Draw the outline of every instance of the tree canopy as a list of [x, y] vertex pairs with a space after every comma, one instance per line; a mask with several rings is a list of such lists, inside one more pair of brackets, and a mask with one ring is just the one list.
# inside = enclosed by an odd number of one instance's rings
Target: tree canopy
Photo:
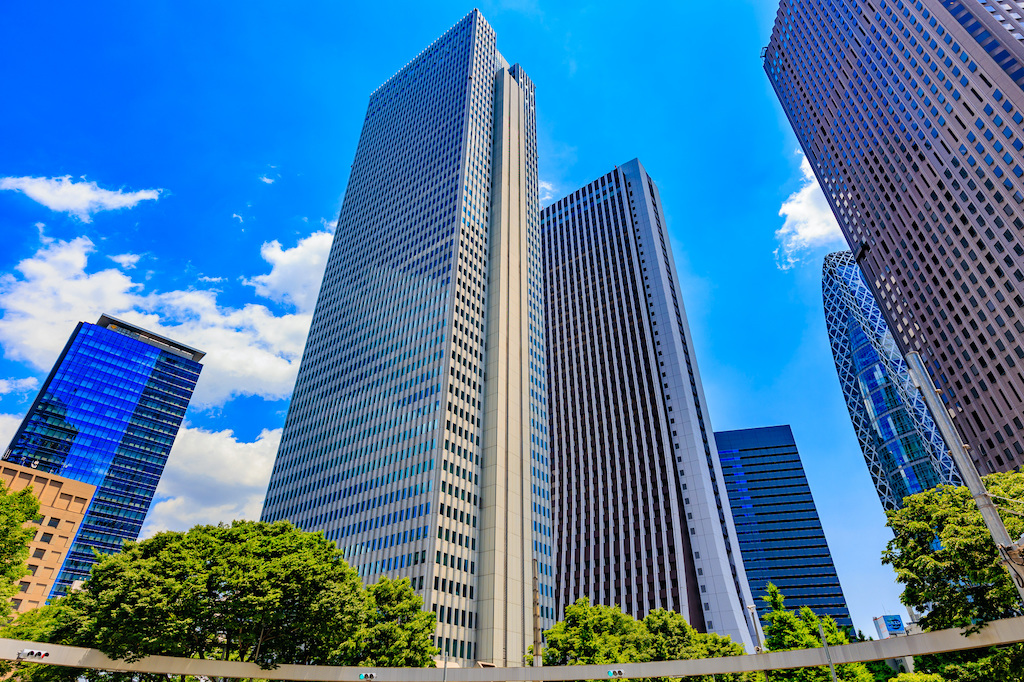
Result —
[[378, 583], [369, 586], [364, 617], [355, 637], [350, 640], [351, 645], [341, 657], [352, 665], [362, 665], [378, 667], [422, 667], [430, 665], [433, 657], [439, 650], [430, 643], [437, 621], [433, 613], [422, 610], [422, 601], [411, 588], [409, 579], [391, 580], [382, 576]]
[[29, 573], [26, 563], [28, 555], [28, 545], [37, 530], [31, 527], [25, 528], [24, 524], [38, 515], [39, 503], [29, 487], [17, 492], [12, 492], [0, 482], [0, 596], [6, 605], [3, 617], [10, 614], [10, 599], [19, 592], [19, 586], [15, 583]]
[[[975, 503], [966, 487], [940, 486], [905, 498], [901, 509], [887, 512], [889, 526], [895, 534], [883, 554], [883, 563], [892, 565], [899, 581], [904, 587], [901, 600], [921, 615], [920, 626], [927, 631], [956, 627], [979, 630], [989, 621], [1024, 614], [1019, 598]], [[927, 672], [939, 672], [947, 682], [986, 682], [990, 680], [1024, 681], [1024, 644], [1005, 647], [957, 652], [919, 658], [916, 667]], [[1000, 509], [1000, 514], [1012, 539], [1024, 535], [1024, 495], [1024, 472], [993, 473], [983, 478], [987, 490]]]
[[543, 665], [547, 666], [605, 664], [648, 661], [647, 653], [651, 643], [650, 633], [636, 620], [616, 607], [590, 604], [589, 599], [582, 598], [566, 608], [564, 619], [545, 633], [546, 646], [542, 650]]
[[[96, 564], [82, 589], [31, 615], [22, 616], [2, 634], [8, 637], [96, 648], [113, 658], [131, 661], [154, 655], [220, 659], [253, 662], [266, 670], [284, 664], [425, 666], [438, 651], [429, 643], [435, 620], [412, 590], [408, 580], [391, 581], [385, 578], [367, 590], [334, 544], [318, 533], [305, 533], [285, 522], [268, 523], [237, 521], [230, 525], [198, 526], [185, 533], [167, 531], [143, 542], [127, 543], [121, 553], [104, 557]], [[75, 679], [82, 671], [66, 669], [65, 675], [29, 665], [19, 675], [24, 679]]]
[[[638, 621], [618, 608], [600, 605], [591, 605], [588, 599], [583, 598], [566, 608], [565, 618], [545, 633], [546, 645], [542, 653], [544, 666], [638, 663], [643, 662], [693, 659], [744, 654], [743, 646], [727, 637], [699, 632], [689, 625], [681, 614], [660, 609], [650, 612], [644, 620]], [[738, 682], [754, 678], [742, 675], [717, 675], [717, 682]], [[711, 682], [711, 676], [685, 678], [696, 682]], [[528, 656], [528, 664], [532, 662], [532, 656]]]
[[[979, 626], [989, 621], [1024, 614], [1016, 591], [972, 497], [966, 487], [940, 486], [905, 498], [901, 509], [887, 512], [888, 524], [894, 535], [883, 554], [883, 563], [892, 565], [903, 587], [902, 602], [923, 614], [919, 624], [926, 630]], [[1024, 518], [1005, 510], [1024, 512], [1024, 473], [1010, 472], [984, 476], [985, 487], [1002, 509], [1001, 516], [1012, 538], [1020, 537], [1024, 532]], [[1022, 500], [1017, 505], [1005, 500]]]
[[[824, 630], [827, 645], [849, 644], [848, 635], [829, 617], [820, 618], [809, 608], [805, 606], [798, 611], [791, 611], [785, 608], [784, 597], [774, 584], [769, 583], [764, 600], [772, 609], [763, 617], [767, 624], [765, 631], [766, 644], [769, 651], [815, 648], [822, 646], [821, 636], [818, 627], [820, 622]], [[770, 672], [769, 679], [775, 682], [830, 682], [831, 676], [827, 667], [817, 667], [775, 671]], [[837, 678], [843, 682], [874, 682], [874, 677], [863, 663], [836, 665]]]

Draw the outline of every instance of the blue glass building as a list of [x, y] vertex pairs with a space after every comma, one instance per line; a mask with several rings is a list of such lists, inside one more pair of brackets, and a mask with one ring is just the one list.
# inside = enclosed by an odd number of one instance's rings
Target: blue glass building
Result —
[[307, 530], [324, 530], [368, 583], [384, 575], [410, 578], [438, 619], [435, 643], [461, 666], [484, 660], [500, 666], [520, 666], [533, 634], [533, 584], [538, 578], [542, 628], [553, 624], [554, 608], [544, 337], [534, 85], [520, 65], [507, 62], [496, 47], [496, 34], [475, 9], [371, 94], [319, 296], [262, 513], [263, 520], [287, 519]]
[[826, 256], [823, 266], [822, 283], [826, 325], [840, 383], [857, 437], [872, 479], [884, 508], [888, 510], [899, 508], [904, 497], [941, 484], [962, 485], [959, 473], [921, 395], [912, 384], [905, 361], [852, 253], [836, 252]]
[[1012, 470], [1024, 464], [1024, 227], [1024, 33], [1019, 3], [993, 0], [780, 0], [774, 28], [763, 54], [765, 71], [901, 352], [919, 351], [981, 473]]
[[853, 625], [790, 426], [780, 426], [716, 432], [715, 436], [739, 544], [752, 594], [760, 617], [770, 610], [763, 600], [769, 582], [775, 584], [786, 598], [786, 606], [791, 609], [810, 607], [818, 616], [831, 616], [840, 627], [852, 629]]
[[104, 554], [119, 552], [125, 540], [137, 539], [202, 367], [203, 352], [103, 314], [96, 324], [79, 323], [6, 451], [3, 460], [98, 486], [54, 585], [51, 597], [63, 595], [75, 580], [86, 580], [95, 561], [94, 551]]

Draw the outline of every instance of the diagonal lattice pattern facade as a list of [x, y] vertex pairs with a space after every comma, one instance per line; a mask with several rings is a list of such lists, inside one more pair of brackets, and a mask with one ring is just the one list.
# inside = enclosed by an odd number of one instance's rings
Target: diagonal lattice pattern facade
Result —
[[890, 510], [899, 508], [904, 497], [941, 484], [961, 485], [962, 481], [923, 399], [912, 384], [905, 361], [871, 292], [851, 252], [836, 252], [825, 257], [822, 278], [824, 310], [830, 343], [840, 383], [857, 437], [870, 474], [884, 508]]

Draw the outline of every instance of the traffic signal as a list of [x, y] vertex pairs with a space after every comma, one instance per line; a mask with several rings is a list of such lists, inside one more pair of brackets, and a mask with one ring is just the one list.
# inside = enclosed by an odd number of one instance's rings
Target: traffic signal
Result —
[[42, 659], [49, 656], [49, 652], [45, 651], [26, 649], [18, 652], [17, 657], [19, 659]]
[[360, 673], [359, 675], [359, 679], [362, 680], [374, 680], [376, 676], [375, 675], [374, 673]]

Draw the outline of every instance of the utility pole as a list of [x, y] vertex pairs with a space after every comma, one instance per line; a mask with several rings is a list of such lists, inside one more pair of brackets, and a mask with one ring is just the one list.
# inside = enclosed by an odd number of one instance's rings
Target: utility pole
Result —
[[984, 521], [1017, 590], [1020, 600], [1024, 604], [1024, 553], [1022, 547], [1024, 536], [1016, 542], [1012, 541], [995, 505], [986, 490], [982, 480], [967, 451], [968, 447], [961, 441], [948, 410], [940, 399], [941, 392], [937, 390], [928, 375], [920, 355], [916, 352], [909, 352], [906, 358], [912, 381], [920, 391], [960, 471], [962, 477], [977, 505]]
[[837, 682], [837, 678], [835, 668], [830, 654], [827, 640], [821, 619], [819, 618], [818, 623], [818, 627], [825, 653], [831, 673], [832, 682]]
[[[756, 607], [753, 603], [746, 606], [751, 618], [751, 625], [753, 626], [758, 642], [756, 653], [760, 654], [766, 652], [766, 647], [762, 639], [761, 630], [759, 626], [759, 618], [756, 611]], [[768, 671], [764, 669], [763, 673], [765, 682], [768, 682]]]
[[537, 559], [533, 559], [533, 667], [542, 667], [541, 651], [542, 643], [542, 638], [540, 622], [540, 600], [538, 563]]

